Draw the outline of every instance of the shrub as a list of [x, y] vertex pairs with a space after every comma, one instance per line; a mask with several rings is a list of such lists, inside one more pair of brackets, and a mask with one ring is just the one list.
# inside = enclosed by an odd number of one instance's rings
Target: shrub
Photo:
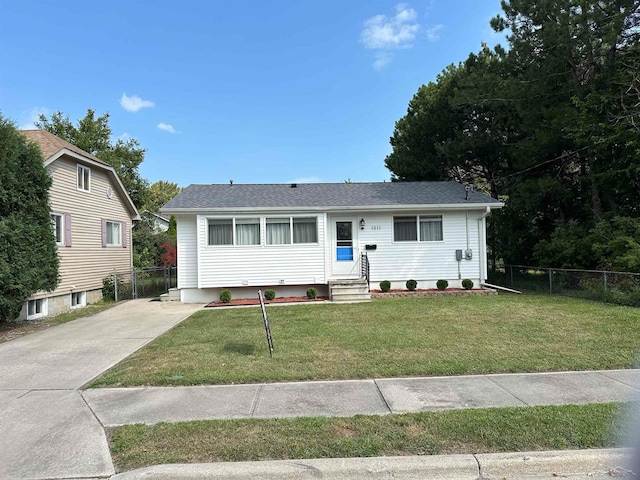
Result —
[[416, 289], [418, 281], [411, 279], [406, 282], [406, 287], [409, 291], [413, 291]]
[[473, 288], [474, 284], [472, 280], [468, 279], [464, 279], [463, 281], [462, 279], [462, 287], [465, 289], [469, 290]]
[[380, 288], [382, 292], [387, 292], [389, 291], [391, 286], [391, 282], [387, 280], [384, 280], [380, 282]]
[[266, 300], [272, 300], [276, 297], [276, 293], [274, 290], [270, 289], [264, 291], [264, 296]]
[[436, 285], [439, 290], [445, 290], [448, 286], [448, 281], [443, 279], [441, 279], [436, 282]]
[[227, 289], [220, 291], [220, 301], [224, 303], [229, 303], [232, 297], [231, 291]]
[[309, 288], [308, 288], [306, 292], [306, 296], [310, 299], [315, 299], [317, 295], [317, 289], [313, 287]]

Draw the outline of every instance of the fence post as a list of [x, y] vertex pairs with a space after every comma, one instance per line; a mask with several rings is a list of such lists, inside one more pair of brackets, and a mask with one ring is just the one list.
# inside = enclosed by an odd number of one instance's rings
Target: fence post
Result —
[[606, 295], [607, 289], [607, 271], [603, 272], [604, 284], [604, 292]]
[[549, 269], [549, 289], [551, 295], [552, 293], [552, 271], [553, 270]]
[[115, 302], [118, 302], [118, 285], [117, 278], [117, 274], [114, 270], [114, 298]]
[[514, 288], [513, 273], [513, 266], [510, 265], [509, 267], [510, 271], [510, 277], [511, 285], [510, 283], [511, 288]]
[[137, 277], [135, 269], [134, 268], [131, 272], [131, 278], [132, 292], [132, 296], [133, 300], [138, 298], [137, 293], [138, 288], [137, 281]]

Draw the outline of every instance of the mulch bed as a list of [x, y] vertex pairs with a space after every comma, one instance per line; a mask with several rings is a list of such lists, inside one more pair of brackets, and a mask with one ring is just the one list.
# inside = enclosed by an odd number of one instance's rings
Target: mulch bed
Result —
[[[219, 301], [214, 301], [204, 306], [206, 307], [239, 306], [256, 305], [260, 304], [258, 297], [252, 298], [233, 299], [226, 303]], [[310, 299], [307, 297], [277, 297], [272, 300], [265, 300], [265, 304], [290, 303], [301, 303], [308, 302], [327, 301], [329, 297], [317, 297], [314, 299]]]
[[[446, 287], [448, 288], [444, 290], [434, 289], [416, 289], [412, 292], [431, 292], [454, 291], [466, 291], [466, 289], [458, 288], [452, 288]], [[391, 289], [385, 293], [410, 293], [411, 291], [404, 289]], [[379, 289], [371, 289], [371, 293], [377, 293], [375, 294], [384, 293]]]

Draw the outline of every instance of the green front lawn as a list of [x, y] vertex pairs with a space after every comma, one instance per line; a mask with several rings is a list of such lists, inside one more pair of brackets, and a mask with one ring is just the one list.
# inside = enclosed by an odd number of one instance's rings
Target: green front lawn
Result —
[[327, 458], [414, 455], [485, 453], [494, 452], [598, 448], [623, 446], [627, 427], [619, 404], [590, 404], [582, 405], [466, 410], [383, 416], [357, 416], [349, 418], [303, 418], [268, 420], [255, 419], [218, 421], [201, 421], [170, 424], [164, 423], [151, 426], [134, 425], [115, 428], [109, 432], [112, 455], [118, 472], [156, 464]]
[[274, 358], [269, 358], [260, 308], [209, 309], [198, 312], [93, 382], [91, 386], [174, 385], [210, 384], [431, 375], [451, 375], [496, 372], [523, 372], [631, 368], [640, 350], [640, 309], [546, 295], [530, 296], [501, 295], [492, 297], [389, 299], [357, 304], [309, 304], [267, 307], [275, 347]]

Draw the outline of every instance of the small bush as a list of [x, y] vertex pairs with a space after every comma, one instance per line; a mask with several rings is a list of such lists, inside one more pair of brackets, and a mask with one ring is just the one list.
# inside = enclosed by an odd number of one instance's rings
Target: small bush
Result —
[[445, 290], [448, 286], [449, 285], [447, 280], [441, 279], [436, 282], [436, 283], [437, 288], [440, 290]]
[[220, 291], [220, 301], [224, 303], [229, 303], [232, 297], [231, 291], [227, 289]]
[[411, 279], [406, 282], [406, 287], [409, 291], [413, 291], [416, 289], [418, 281]]
[[264, 296], [266, 300], [272, 300], [276, 297], [276, 293], [274, 290], [270, 289], [264, 291]]
[[306, 296], [310, 299], [315, 299], [317, 296], [317, 289], [313, 287], [309, 288], [308, 288], [306, 292]]
[[472, 280], [468, 279], [464, 279], [463, 281], [462, 279], [462, 287], [465, 289], [469, 290], [473, 288], [474, 284]]
[[387, 292], [389, 291], [391, 286], [391, 282], [387, 280], [384, 280], [380, 282], [380, 288], [382, 292]]

